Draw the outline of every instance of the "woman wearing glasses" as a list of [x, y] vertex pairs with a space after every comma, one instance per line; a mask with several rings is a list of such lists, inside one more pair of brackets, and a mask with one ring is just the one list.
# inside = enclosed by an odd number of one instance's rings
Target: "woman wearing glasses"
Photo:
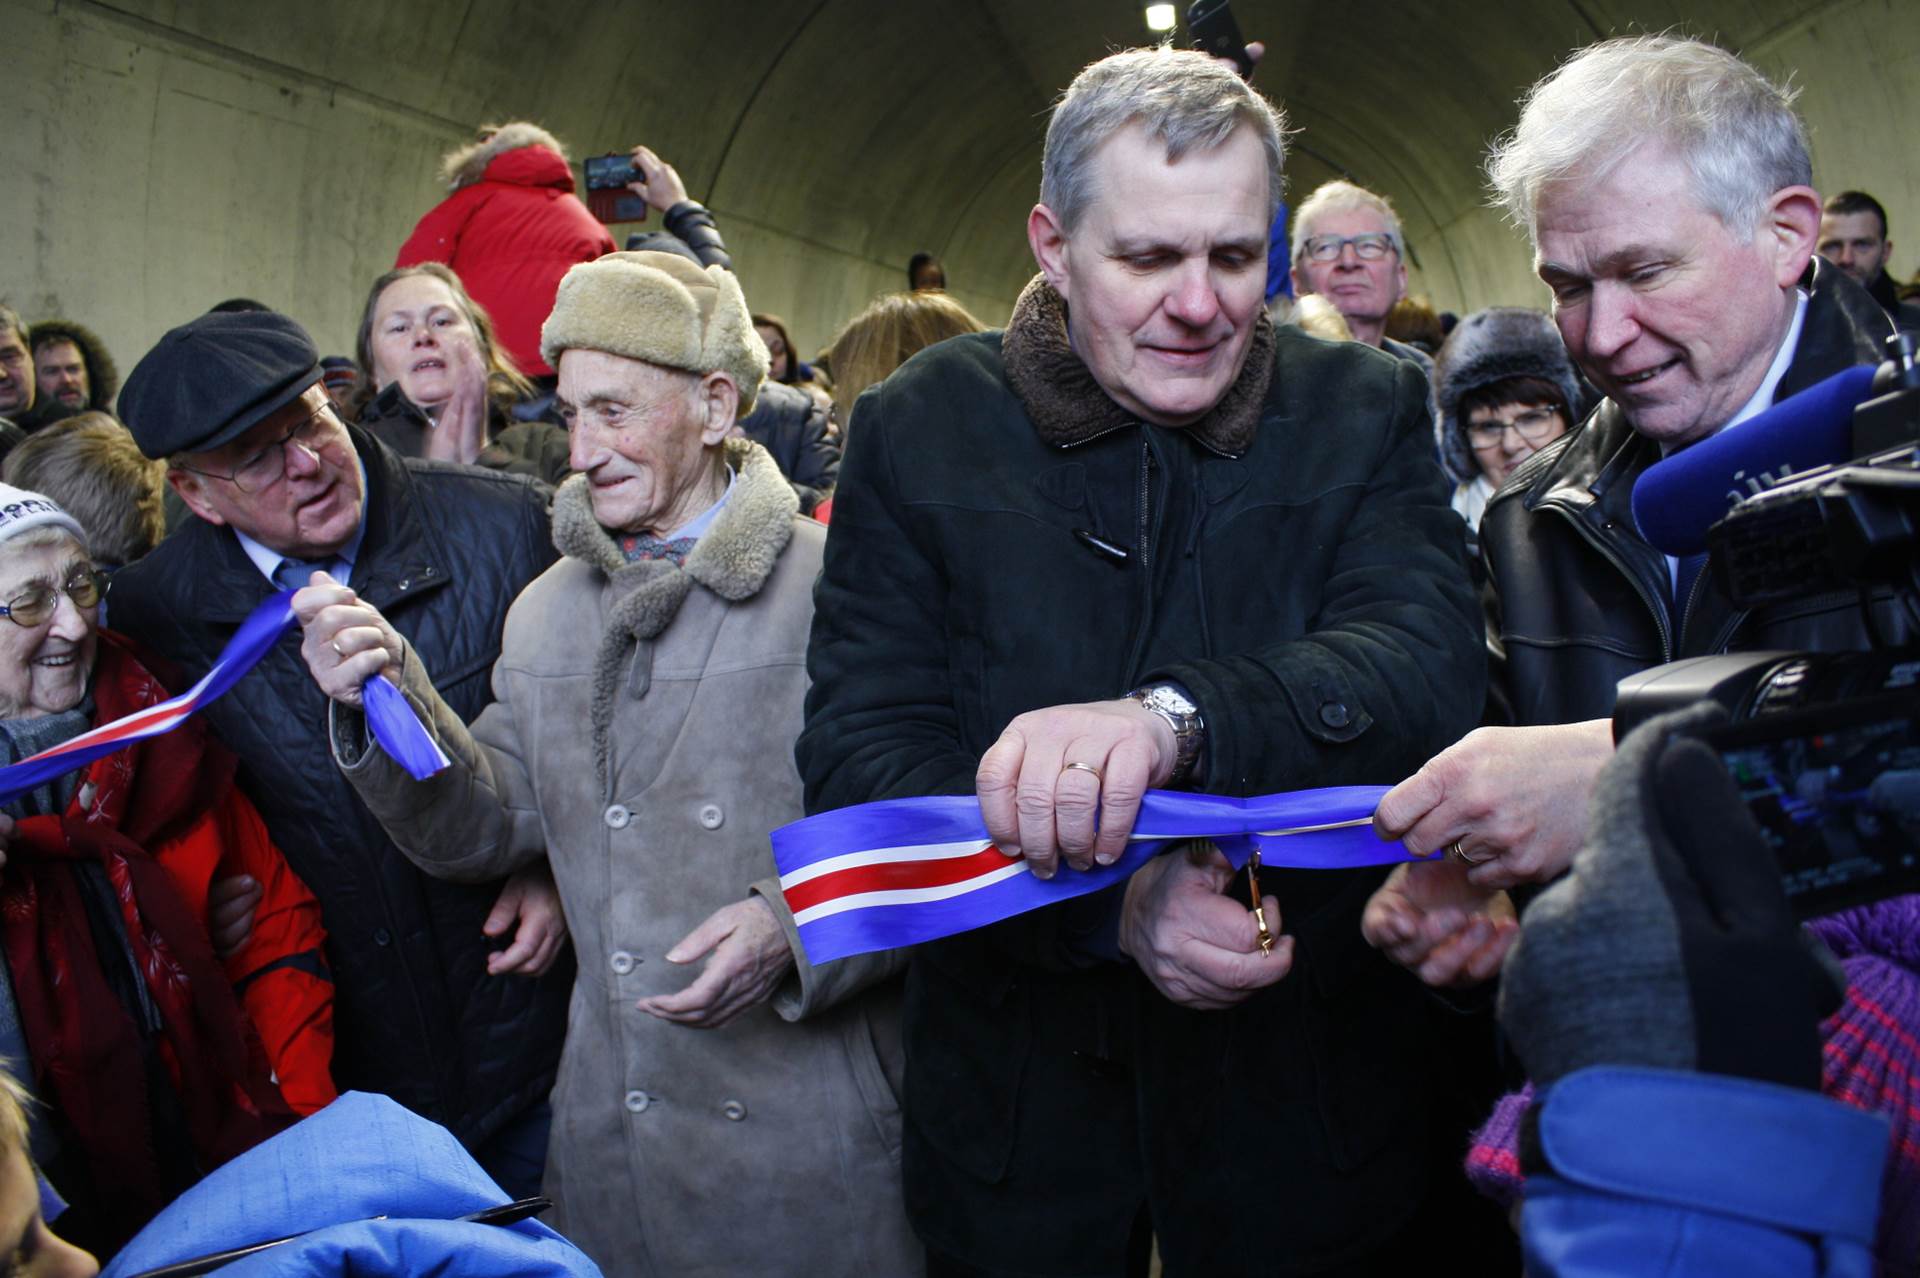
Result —
[[1457, 484], [1451, 504], [1475, 532], [1488, 500], [1512, 472], [1532, 454], [1564, 435], [1577, 420], [1583, 400], [1581, 385], [1556, 327], [1545, 313], [1525, 308], [1497, 307], [1479, 311], [1459, 323], [1439, 351], [1432, 380], [1438, 446], [1443, 464]]
[[[259, 815], [232, 784], [234, 762], [197, 721], [100, 759], [0, 805], [0, 1050], [39, 1100], [32, 1153], [73, 1209], [61, 1234], [105, 1255], [204, 1173], [331, 1099], [332, 1005], [318, 905], [269, 840]], [[106, 579], [93, 568], [79, 523], [44, 495], [0, 485], [0, 764], [12, 764], [169, 697], [126, 640], [97, 626]], [[209, 932], [209, 902], [215, 880], [256, 882], [261, 896], [235, 947], [221, 952]]]

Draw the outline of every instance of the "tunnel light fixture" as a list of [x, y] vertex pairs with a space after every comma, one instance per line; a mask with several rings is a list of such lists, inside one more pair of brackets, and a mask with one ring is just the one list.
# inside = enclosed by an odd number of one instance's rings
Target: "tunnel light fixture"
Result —
[[1176, 6], [1171, 3], [1156, 3], [1145, 6], [1145, 20], [1148, 30], [1156, 32], [1165, 32], [1173, 29], [1176, 21]]

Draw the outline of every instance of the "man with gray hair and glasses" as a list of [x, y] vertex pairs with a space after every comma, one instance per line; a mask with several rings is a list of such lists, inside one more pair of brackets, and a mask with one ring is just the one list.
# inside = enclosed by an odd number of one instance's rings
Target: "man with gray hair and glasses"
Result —
[[[975, 794], [995, 845], [1045, 879], [1118, 859], [1148, 787], [1242, 795], [1402, 777], [1476, 718], [1485, 662], [1461, 541], [1432, 453], [1424, 383], [1415, 369], [1354, 343], [1328, 344], [1266, 321], [1266, 238], [1281, 191], [1280, 113], [1241, 79], [1203, 54], [1165, 49], [1120, 52], [1082, 71], [1052, 114], [1028, 237], [1039, 267], [1003, 332], [960, 336], [925, 351], [858, 400], [816, 597], [807, 724], [796, 748], [810, 812], [908, 795]], [[1381, 871], [1261, 871], [1256, 925], [1246, 882], [1200, 845], [1166, 854], [1112, 887], [914, 950], [907, 981], [904, 1175], [909, 1214], [936, 1275], [1144, 1275], [1150, 1231], [1170, 1274], [1339, 1273], [1414, 1266], [1435, 1235], [1412, 1224], [1433, 1202], [1435, 1129], [1430, 1120], [1431, 1011], [1424, 990], [1359, 941], [1358, 914]]]
[[1295, 211], [1291, 233], [1292, 279], [1299, 295], [1321, 294], [1343, 315], [1355, 339], [1415, 363], [1431, 376], [1433, 360], [1417, 348], [1385, 336], [1387, 317], [1406, 290], [1405, 242], [1398, 216], [1387, 198], [1338, 178], [1321, 185]]
[[[1618, 680], [1675, 659], [1739, 650], [1845, 650], [1871, 646], [1855, 594], [1755, 610], [1738, 609], [1704, 568], [1704, 557], [1670, 560], [1640, 537], [1630, 510], [1634, 482], [1650, 466], [1849, 366], [1882, 359], [1892, 324], [1857, 282], [1813, 253], [1822, 213], [1793, 93], [1732, 54], [1705, 43], [1662, 36], [1614, 39], [1581, 51], [1527, 94], [1516, 130], [1494, 148], [1487, 170], [1501, 206], [1529, 234], [1567, 351], [1606, 398], [1581, 426], [1526, 460], [1488, 504], [1479, 533], [1498, 609], [1489, 629], [1504, 659], [1495, 663], [1517, 726], [1482, 728], [1443, 752], [1382, 800], [1374, 824], [1418, 853], [1449, 849], [1449, 859], [1398, 869], [1367, 909], [1366, 937], [1435, 985], [1488, 980], [1514, 936], [1511, 907], [1500, 890], [1560, 874], [1585, 836], [1592, 783], [1613, 750], [1611, 719]], [[1889, 597], [1874, 604], [1880, 633], [1898, 640], [1912, 632]]]

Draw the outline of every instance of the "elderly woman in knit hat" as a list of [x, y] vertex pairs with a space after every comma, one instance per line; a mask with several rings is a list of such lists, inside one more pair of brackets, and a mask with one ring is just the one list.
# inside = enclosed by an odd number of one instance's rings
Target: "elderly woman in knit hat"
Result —
[[1581, 385], [1556, 326], [1545, 313], [1525, 308], [1495, 307], [1473, 313], [1457, 325], [1436, 356], [1432, 384], [1438, 443], [1443, 464], [1457, 484], [1451, 504], [1475, 531], [1487, 502], [1512, 471], [1535, 452], [1565, 434], [1576, 423], [1583, 400]]
[[[580, 957], [545, 1180], [561, 1229], [611, 1275], [916, 1273], [923, 1257], [905, 1222], [900, 1189], [896, 961], [882, 954], [813, 966], [802, 951], [771, 860], [768, 832], [804, 815], [794, 752], [807, 684], [804, 662], [825, 533], [797, 514], [797, 498], [761, 445], [729, 435], [766, 373], [768, 357], [732, 275], [667, 253], [615, 253], [567, 273], [542, 338], [571, 427], [573, 476], [556, 493], [552, 528], [562, 558], [514, 603], [493, 677], [498, 699], [469, 728], [443, 704], [420, 660], [377, 612], [340, 586], [314, 585], [295, 596], [310, 671], [331, 698], [335, 760], [404, 852], [430, 874], [485, 878], [549, 859]], [[381, 673], [398, 684], [453, 762], [436, 777], [416, 782], [369, 744], [358, 701], [363, 680]]]
[[[131, 745], [0, 803], [0, 1050], [43, 1104], [33, 1152], [72, 1207], [62, 1233], [100, 1252], [109, 1252], [198, 1177], [284, 1125], [331, 1100], [331, 992], [320, 955], [319, 906], [273, 846], [257, 813], [233, 785], [234, 761], [193, 718], [166, 734]], [[107, 580], [93, 568], [81, 525], [43, 494], [0, 485], [0, 763], [12, 764], [168, 698], [125, 639], [97, 625]], [[258, 895], [251, 922], [226, 937], [237, 947], [218, 954], [208, 928], [216, 879]]]

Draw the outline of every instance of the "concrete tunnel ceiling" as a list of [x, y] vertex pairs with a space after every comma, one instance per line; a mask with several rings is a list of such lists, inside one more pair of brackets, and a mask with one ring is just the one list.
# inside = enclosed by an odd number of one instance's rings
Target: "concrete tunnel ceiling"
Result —
[[[415, 219], [440, 197], [435, 160], [483, 119], [536, 118], [583, 156], [644, 140], [677, 166], [693, 194], [714, 208], [754, 306], [786, 314], [807, 353], [878, 292], [902, 286], [906, 257], [923, 248], [943, 257], [960, 300], [997, 325], [1033, 269], [1022, 228], [1035, 194], [1047, 105], [1080, 67], [1110, 49], [1148, 42], [1140, 4], [1124, 0], [715, 0], [699, 5], [568, 0], [340, 0], [324, 5], [197, 0], [0, 0], [12, 65], [0, 102], [19, 127], [0, 141], [8, 178], [0, 197], [6, 258], [0, 293], [31, 319], [60, 313], [96, 325], [128, 366], [166, 328], [226, 295], [253, 294], [304, 319], [329, 350], [348, 350], [366, 285], [386, 266]], [[1905, 0], [1537, 0], [1420, 4], [1236, 0], [1241, 27], [1272, 49], [1255, 82], [1291, 116], [1290, 197], [1340, 174], [1390, 195], [1403, 214], [1414, 259], [1414, 287], [1448, 308], [1543, 301], [1521, 241], [1484, 208], [1479, 168], [1485, 140], [1511, 126], [1517, 94], [1573, 48], [1609, 34], [1670, 29], [1711, 37], [1802, 86], [1821, 188], [1867, 187], [1890, 207], [1896, 244], [1920, 245], [1920, 176], [1901, 153], [1920, 104], [1920, 8]]]

